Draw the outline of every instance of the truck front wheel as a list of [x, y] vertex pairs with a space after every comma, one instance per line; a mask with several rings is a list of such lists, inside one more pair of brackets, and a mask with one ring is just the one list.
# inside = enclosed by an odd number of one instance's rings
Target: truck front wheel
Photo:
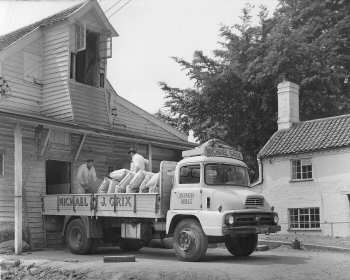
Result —
[[71, 252], [77, 254], [87, 254], [90, 252], [92, 245], [92, 241], [91, 239], [87, 237], [87, 232], [84, 224], [82, 220], [80, 219], [74, 219], [68, 224], [65, 236], [66, 238], [66, 243]]
[[186, 261], [192, 261], [190, 262], [198, 261], [205, 256], [208, 245], [208, 239], [202, 229], [201, 225], [196, 220], [192, 219], [186, 219], [179, 222], [175, 228], [174, 233], [174, 241], [173, 246], [175, 250], [176, 255], [179, 260]]
[[229, 252], [233, 255], [239, 257], [244, 257], [248, 256], [254, 252], [256, 248], [258, 239], [257, 234], [251, 234], [247, 235], [242, 235], [231, 237], [232, 236], [227, 236], [225, 242], [226, 247]]

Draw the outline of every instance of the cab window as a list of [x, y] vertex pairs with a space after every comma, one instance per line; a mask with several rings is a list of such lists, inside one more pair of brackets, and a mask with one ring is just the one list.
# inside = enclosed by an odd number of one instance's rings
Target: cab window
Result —
[[249, 186], [249, 179], [247, 167], [225, 164], [207, 164], [205, 167], [205, 181], [207, 185], [232, 185], [245, 186]]
[[193, 184], [200, 183], [200, 165], [190, 165], [188, 166], [184, 166], [180, 168], [180, 178], [179, 183], [182, 184]]

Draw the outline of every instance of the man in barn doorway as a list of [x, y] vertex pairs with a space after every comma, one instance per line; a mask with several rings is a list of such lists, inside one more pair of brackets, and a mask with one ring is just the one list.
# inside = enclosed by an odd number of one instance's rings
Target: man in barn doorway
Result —
[[96, 183], [97, 180], [96, 173], [94, 166], [94, 160], [92, 159], [88, 159], [85, 163], [79, 166], [77, 174], [77, 182], [76, 187], [73, 188], [73, 193], [89, 193], [93, 192], [92, 188]]
[[136, 148], [132, 147], [129, 150], [128, 155], [129, 153], [131, 161], [130, 166], [130, 171], [137, 173], [139, 170], [147, 170], [148, 168], [148, 160], [145, 159], [142, 155], [138, 154]]

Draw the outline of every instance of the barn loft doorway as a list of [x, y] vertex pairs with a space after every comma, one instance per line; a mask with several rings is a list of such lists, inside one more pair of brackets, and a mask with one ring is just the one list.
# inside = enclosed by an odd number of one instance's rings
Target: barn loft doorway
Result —
[[69, 162], [53, 160], [46, 160], [46, 194], [56, 194], [71, 193], [71, 163]]

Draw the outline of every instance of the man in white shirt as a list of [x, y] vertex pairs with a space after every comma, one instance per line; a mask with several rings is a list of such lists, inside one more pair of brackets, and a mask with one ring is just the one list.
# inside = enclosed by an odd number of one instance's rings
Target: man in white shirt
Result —
[[130, 156], [131, 160], [130, 167], [130, 171], [137, 173], [139, 170], [146, 170], [146, 165], [148, 164], [148, 160], [145, 159], [142, 155], [138, 154], [136, 149], [134, 148], [130, 148], [128, 153]]
[[93, 165], [93, 159], [88, 159], [86, 163], [82, 164], [78, 169], [77, 176], [77, 184], [78, 184], [77, 188], [73, 189], [73, 193], [87, 193], [91, 192], [91, 189], [96, 181], [97, 180], [96, 173], [95, 169]]

